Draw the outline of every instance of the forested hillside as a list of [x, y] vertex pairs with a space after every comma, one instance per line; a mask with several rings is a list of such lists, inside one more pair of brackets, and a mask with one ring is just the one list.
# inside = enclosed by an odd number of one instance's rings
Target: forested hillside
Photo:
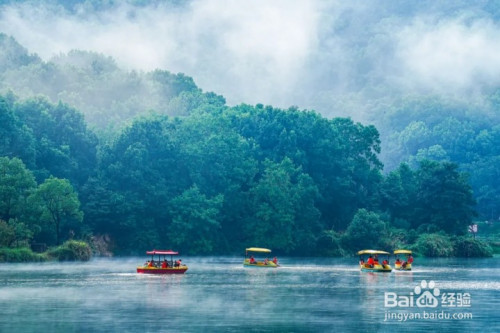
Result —
[[104, 236], [115, 253], [139, 253], [148, 248], [173, 247], [189, 254], [236, 253], [246, 246], [266, 246], [285, 254], [348, 254], [362, 246], [390, 248], [408, 246], [428, 255], [461, 255], [469, 240], [462, 236], [474, 219], [497, 220], [500, 211], [498, 93], [491, 94], [485, 104], [463, 103], [448, 98], [423, 95], [395, 99], [389, 104], [380, 102], [373, 105], [373, 125], [358, 123], [348, 118], [327, 118], [316, 112], [292, 107], [285, 109], [261, 105], [227, 105], [224, 97], [200, 89], [191, 77], [162, 70], [146, 72], [128, 71], [119, 67], [112, 58], [92, 52], [74, 51], [43, 61], [5, 34], [0, 34], [0, 117], [1, 121], [0, 162], [0, 224], [3, 246], [36, 243], [54, 245], [73, 237], [89, 240]]
[[[414, 170], [404, 164], [384, 177], [378, 155], [380, 148], [379, 134], [375, 127], [362, 125], [345, 118], [327, 119], [316, 113], [292, 108], [284, 110], [262, 105], [227, 107], [222, 97], [202, 93], [187, 116], [173, 117], [155, 112], [137, 118], [117, 132], [113, 139], [99, 141], [78, 111], [62, 103], [52, 104], [43, 98], [17, 99], [12, 93], [2, 97], [1, 110], [2, 119], [1, 178], [3, 245], [32, 242], [55, 244], [74, 236], [85, 239], [104, 235], [111, 239], [114, 253], [135, 253], [168, 245], [190, 254], [235, 253], [252, 244], [260, 244], [273, 248], [279, 253], [292, 254], [299, 250], [301, 254], [349, 254], [362, 244], [366, 247], [420, 246], [423, 253], [427, 248], [425, 237], [441, 237], [446, 244], [439, 255], [453, 255], [453, 249], [448, 235], [463, 235], [475, 214], [473, 194], [466, 178], [455, 163], [424, 161]], [[455, 242], [466, 241], [459, 237]]]

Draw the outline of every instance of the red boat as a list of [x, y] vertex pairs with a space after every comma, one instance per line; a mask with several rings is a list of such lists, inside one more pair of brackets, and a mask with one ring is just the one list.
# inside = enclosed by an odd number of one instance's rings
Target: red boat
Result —
[[[151, 260], [149, 260], [142, 266], [137, 266], [137, 273], [152, 274], [184, 274], [188, 270], [187, 266], [183, 264], [181, 259], [174, 261], [173, 258], [174, 255], [178, 255], [178, 252], [170, 250], [154, 250], [152, 251], [147, 251], [146, 254], [151, 255]], [[155, 255], [158, 255], [158, 260], [155, 261]], [[166, 256], [170, 255], [170, 260], [167, 260]]]

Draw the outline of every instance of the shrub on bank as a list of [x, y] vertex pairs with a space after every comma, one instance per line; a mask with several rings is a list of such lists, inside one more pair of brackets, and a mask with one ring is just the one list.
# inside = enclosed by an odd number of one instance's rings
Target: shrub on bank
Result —
[[458, 257], [493, 257], [493, 249], [486, 243], [480, 240], [469, 238], [471, 237], [458, 237], [453, 240], [454, 255]]
[[423, 234], [418, 237], [417, 241], [414, 246], [412, 246], [413, 251], [417, 252], [417, 253], [427, 257], [449, 257], [454, 255], [454, 250], [453, 245], [449, 237], [444, 234], [438, 233], [433, 233], [431, 234]]
[[60, 261], [87, 261], [91, 259], [92, 253], [90, 246], [86, 242], [80, 241], [71, 240], [66, 242], [60, 246], [49, 250], [47, 253], [50, 258]]
[[40, 262], [47, 261], [48, 259], [47, 254], [41, 254], [32, 252], [30, 248], [0, 248], [0, 262]]

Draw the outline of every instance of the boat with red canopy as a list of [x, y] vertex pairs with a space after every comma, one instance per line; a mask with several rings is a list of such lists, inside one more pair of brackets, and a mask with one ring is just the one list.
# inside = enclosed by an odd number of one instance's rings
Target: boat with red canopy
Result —
[[[173, 258], [174, 255], [178, 255], [178, 252], [170, 250], [154, 250], [150, 251], [147, 251], [146, 254], [151, 255], [151, 260], [149, 260], [142, 266], [137, 266], [137, 273], [152, 274], [184, 274], [188, 269], [187, 265], [182, 264], [182, 260], [180, 259], [174, 261]], [[156, 255], [158, 256], [158, 260], [154, 260]], [[167, 260], [167, 256], [170, 256], [170, 260]]]

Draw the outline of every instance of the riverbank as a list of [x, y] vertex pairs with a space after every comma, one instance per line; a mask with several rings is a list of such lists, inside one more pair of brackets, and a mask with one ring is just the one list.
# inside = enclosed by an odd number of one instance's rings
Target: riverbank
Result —
[[[377, 249], [391, 251], [398, 248], [403, 248], [412, 250], [415, 257], [442, 258], [487, 258], [496, 255], [500, 255], [500, 243], [495, 240], [488, 240], [474, 239], [470, 237], [453, 237], [439, 233], [421, 235], [413, 245], [383, 246]], [[0, 248], [0, 262], [12, 262], [10, 263], [27, 262], [66, 261], [89, 261], [93, 256], [102, 257], [102, 251], [95, 251], [87, 242], [71, 240], [59, 246], [51, 248], [44, 252], [40, 253], [34, 252], [29, 248], [25, 247], [15, 248]], [[325, 253], [319, 257], [354, 257], [356, 252], [349, 251], [338, 247], [334, 251]], [[106, 251], [104, 257], [110, 257], [114, 255]], [[361, 250], [362, 245], [357, 251]], [[227, 255], [227, 253], [219, 255]]]
[[26, 247], [16, 248], [0, 248], [0, 262], [9, 262], [13, 263], [20, 262], [34, 262], [57, 261], [87, 261], [91, 259], [92, 255], [92, 250], [88, 243], [81, 241], [70, 240], [57, 247], [51, 248], [42, 253], [37, 253]]

